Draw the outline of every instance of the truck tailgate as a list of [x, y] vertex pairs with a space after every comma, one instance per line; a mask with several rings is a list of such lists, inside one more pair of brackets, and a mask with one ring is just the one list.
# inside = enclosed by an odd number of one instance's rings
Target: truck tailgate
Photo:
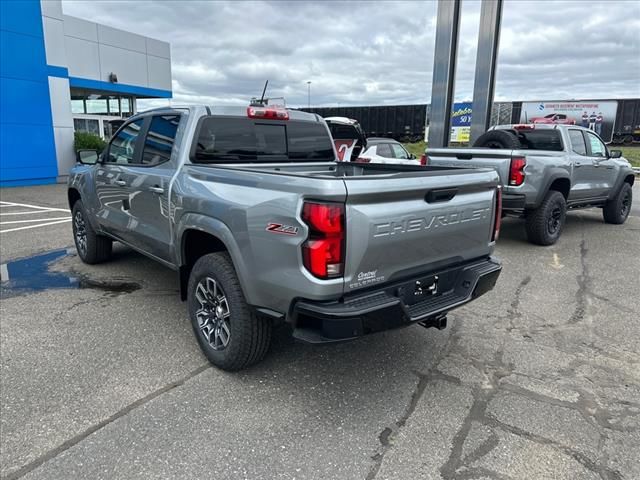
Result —
[[347, 192], [347, 238], [345, 276], [345, 293], [384, 282], [398, 280], [420, 273], [435, 272], [439, 269], [469, 260], [489, 255], [494, 247], [491, 239], [493, 227], [498, 176], [494, 170], [480, 170], [468, 171], [460, 169], [442, 172], [411, 172], [383, 178], [374, 176], [360, 177], [345, 177]]
[[462, 149], [448, 148], [446, 149], [428, 149], [426, 153], [428, 157], [428, 164], [432, 166], [448, 166], [470, 168], [492, 168], [499, 173], [501, 185], [508, 186], [510, 165], [513, 151], [509, 150], [478, 148], [466, 148]]

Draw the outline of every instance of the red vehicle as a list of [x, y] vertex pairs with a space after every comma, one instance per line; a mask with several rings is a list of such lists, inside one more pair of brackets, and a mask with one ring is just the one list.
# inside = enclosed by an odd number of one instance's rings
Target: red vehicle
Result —
[[575, 120], [571, 118], [564, 114], [557, 113], [553, 113], [547, 115], [543, 117], [534, 117], [530, 119], [530, 123], [539, 124], [561, 124], [574, 125], [576, 124]]

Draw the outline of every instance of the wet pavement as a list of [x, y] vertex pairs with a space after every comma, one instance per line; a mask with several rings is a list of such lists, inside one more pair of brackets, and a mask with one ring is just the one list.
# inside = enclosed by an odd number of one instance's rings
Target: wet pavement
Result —
[[[640, 213], [637, 208], [624, 226], [604, 225], [599, 209], [569, 213], [564, 235], [556, 246], [540, 248], [525, 243], [522, 222], [506, 218], [497, 251], [505, 267], [494, 291], [450, 315], [450, 327], [443, 331], [414, 327], [376, 335], [351, 343], [318, 348], [292, 342], [286, 329], [279, 330], [266, 361], [246, 371], [230, 375], [209, 366], [198, 349], [178, 291], [176, 274], [119, 245], [109, 263], [87, 267], [68, 251], [71, 236], [57, 225], [3, 235], [0, 334], [2, 379], [0, 476], [10, 479], [112, 478], [483, 479], [640, 479], [640, 301], [637, 293], [640, 268]], [[60, 206], [59, 191], [53, 188], [49, 200], [44, 189], [31, 196], [37, 205]], [[17, 202], [28, 195], [27, 189], [2, 190], [2, 200]], [[32, 232], [41, 229], [41, 251]]]

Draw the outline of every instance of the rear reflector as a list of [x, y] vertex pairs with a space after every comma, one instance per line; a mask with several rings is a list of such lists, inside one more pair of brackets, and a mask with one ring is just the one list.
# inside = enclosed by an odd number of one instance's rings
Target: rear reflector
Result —
[[420, 158], [420, 163], [422, 166], [426, 166], [428, 162], [428, 158], [426, 154], [427, 153], [423, 153]]
[[492, 243], [498, 240], [501, 226], [502, 212], [502, 192], [501, 187], [497, 187], [496, 191], [495, 204], [495, 210], [494, 227], [491, 239]]
[[519, 186], [523, 184], [525, 176], [524, 169], [526, 165], [526, 157], [512, 157], [510, 165], [509, 186]]
[[309, 227], [309, 236], [302, 246], [303, 262], [306, 269], [318, 278], [325, 279], [338, 277], [343, 275], [345, 254], [344, 250], [345, 232], [345, 209], [344, 204], [336, 203], [317, 203], [305, 202], [302, 211], [302, 219]]
[[279, 108], [267, 107], [247, 107], [247, 114], [249, 118], [254, 118], [276, 120], [289, 120], [289, 115], [287, 110]]

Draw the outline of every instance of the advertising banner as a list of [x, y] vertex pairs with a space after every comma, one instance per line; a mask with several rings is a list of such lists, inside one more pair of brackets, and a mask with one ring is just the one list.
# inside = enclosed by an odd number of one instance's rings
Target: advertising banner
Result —
[[526, 102], [522, 104], [521, 123], [571, 124], [582, 126], [597, 132], [606, 143], [612, 142], [613, 133], [618, 101], [584, 101], [582, 102]]
[[472, 102], [462, 102], [460, 103], [454, 103], [451, 121], [451, 133], [450, 142], [465, 143], [469, 142], [472, 113]]

